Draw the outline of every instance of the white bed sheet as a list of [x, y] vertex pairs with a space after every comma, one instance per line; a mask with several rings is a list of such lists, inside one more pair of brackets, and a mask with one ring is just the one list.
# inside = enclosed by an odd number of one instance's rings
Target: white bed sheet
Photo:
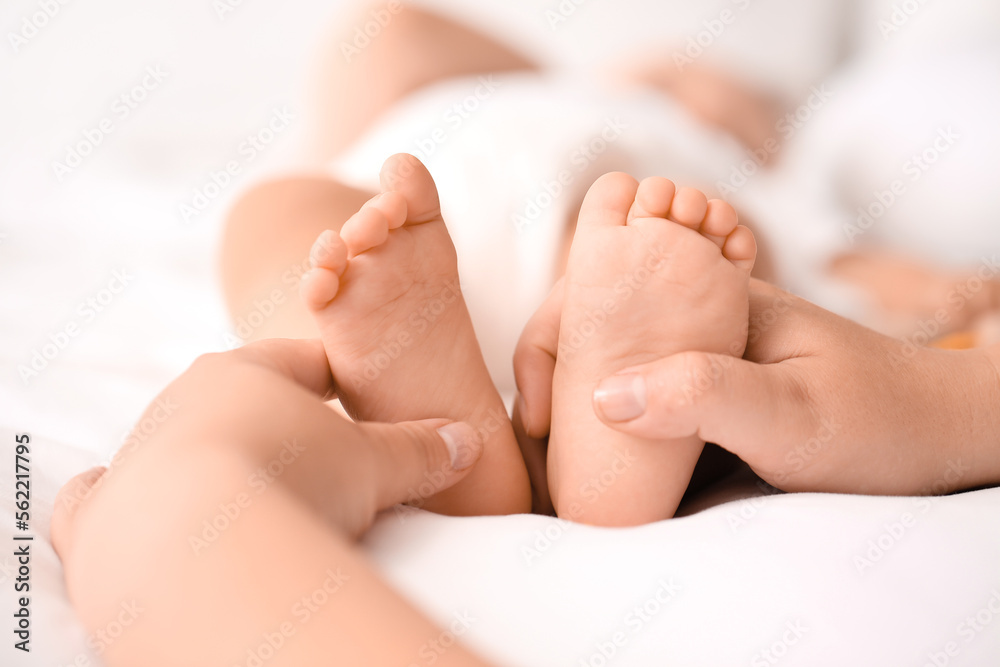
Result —
[[[391, 583], [440, 625], [498, 664], [513, 667], [565, 665], [801, 665], [809, 667], [923, 665], [934, 657], [953, 666], [991, 666], [1000, 654], [1000, 488], [942, 498], [887, 498], [810, 494], [774, 495], [726, 504], [687, 518], [623, 530], [599, 529], [542, 517], [449, 518], [407, 508], [386, 512], [364, 541], [366, 549]], [[66, 598], [59, 562], [47, 541], [52, 496], [66, 479], [98, 461], [93, 454], [44, 438], [34, 440], [33, 484], [37, 494], [33, 519], [33, 652], [30, 658], [10, 655], [9, 645], [0, 648], [5, 665], [100, 665]], [[14, 521], [11, 494], [6, 487], [0, 497], [0, 539], [9, 544]], [[9, 554], [0, 558], [0, 585], [9, 591], [17, 563]], [[415, 664], [431, 664], [436, 651], [431, 644]], [[9, 618], [15, 601], [5, 594], [0, 613]], [[15, 430], [0, 427], [3, 442], [12, 442]], [[0, 471], [8, 479], [13, 464], [4, 458]]]
[[[108, 456], [155, 393], [199, 353], [226, 348], [230, 339], [214, 269], [224, 206], [257, 179], [295, 166], [302, 127], [302, 74], [311, 43], [341, 5], [317, 0], [298, 0], [275, 5], [244, 2], [220, 19], [211, 3], [187, 0], [136, 3], [98, 0], [67, 4], [18, 52], [0, 51], [0, 88], [11, 103], [0, 105], [0, 280], [3, 287], [0, 326], [0, 437], [8, 453], [15, 433], [30, 432], [35, 440], [33, 532], [38, 536], [33, 571], [36, 651], [26, 657], [0, 645], [0, 665], [96, 665], [65, 597], [58, 562], [46, 543], [52, 499], [63, 480]], [[787, 622], [809, 628], [780, 664], [923, 664], [927, 654], [964, 640], [958, 625], [987, 608], [1000, 581], [1000, 499], [994, 490], [937, 500], [873, 568], [860, 574], [851, 560], [916, 505], [914, 500], [802, 495], [729, 505], [686, 519], [616, 533], [570, 526], [546, 518], [450, 519], [421, 514], [385, 517], [366, 542], [388, 577], [422, 608], [446, 625], [452, 612], [466, 610], [478, 619], [463, 638], [504, 665], [600, 664], [592, 652], [627, 623], [628, 610], [655, 595], [659, 577], [673, 578], [683, 590], [615, 656], [614, 664], [754, 664], [756, 653], [784, 640]], [[185, 224], [179, 207], [228, 160], [240, 158], [239, 144], [266, 124], [278, 107], [297, 118], [204, 212]], [[141, 80], [146, 67], [161, 65], [168, 75], [70, 176], [56, 182], [51, 163], [113, 110], [113, 100]], [[1000, 654], [999, 617], [948, 662], [953, 665], [990, 665]], [[79, 330], [36, 377], [23, 378], [18, 369], [73, 323]], [[12, 455], [0, 461], [0, 540], [10, 545]], [[6, 4], [1, 25], [14, 31], [38, 3], [20, 0]], [[13, 605], [8, 549], [0, 559], [0, 612], [6, 616]], [[129, 284], [92, 318], [80, 304], [103, 297], [117, 272]], [[560, 536], [530, 567], [522, 550], [537, 541], [538, 530]], [[582, 12], [577, 23], [580, 40], [559, 47], [584, 53], [594, 29]], [[623, 48], [634, 41], [628, 32], [608, 29]], [[592, 10], [608, 27], [611, 14], [594, 1]], [[747, 514], [747, 524], [732, 528], [730, 517]], [[817, 77], [830, 60], [817, 58]]]

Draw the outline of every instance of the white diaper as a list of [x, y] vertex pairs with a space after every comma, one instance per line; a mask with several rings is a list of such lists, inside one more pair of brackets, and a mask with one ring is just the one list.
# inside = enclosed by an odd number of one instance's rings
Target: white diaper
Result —
[[514, 389], [511, 356], [523, 326], [541, 303], [557, 278], [557, 263], [568, 220], [595, 179], [607, 171], [622, 170], [639, 177], [659, 173], [693, 185], [713, 183], [719, 177], [708, 165], [731, 164], [738, 149], [731, 141], [699, 126], [686, 112], [661, 95], [646, 90], [612, 94], [587, 81], [527, 74], [452, 79], [417, 92], [395, 106], [330, 167], [334, 176], [352, 186], [377, 190], [380, 165], [391, 153], [410, 152], [427, 164], [439, 187], [444, 215], [457, 248], [461, 281], [491, 376], [503, 392]]

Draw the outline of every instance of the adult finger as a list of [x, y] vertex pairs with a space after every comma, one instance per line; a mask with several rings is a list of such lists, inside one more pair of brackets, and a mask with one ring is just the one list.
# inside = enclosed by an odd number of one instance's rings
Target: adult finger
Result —
[[808, 408], [807, 393], [790, 364], [762, 365], [729, 356], [697, 352], [685, 352], [625, 371], [602, 381], [594, 393], [594, 408], [600, 419], [610, 427], [625, 433], [648, 439], [672, 439], [695, 435], [706, 441], [716, 443], [750, 463], [779, 439], [792, 438], [801, 433], [809, 433], [814, 416]]
[[367, 423], [359, 425], [366, 434], [366, 449], [371, 455], [373, 488], [377, 511], [403, 502], [420, 502], [449, 488], [465, 477], [482, 455], [483, 443], [474, 428], [462, 422], [449, 422], [439, 419], [393, 424]]
[[515, 378], [519, 393], [518, 409], [526, 434], [533, 438], [543, 438], [549, 433], [551, 420], [552, 384], [555, 367], [559, 333], [559, 328], [564, 296], [564, 280], [560, 278], [542, 305], [530, 319], [520, 337], [513, 358]]
[[335, 397], [335, 382], [323, 344], [319, 339], [306, 340], [290, 339], [268, 339], [250, 343], [233, 351], [221, 354], [220, 356], [230, 355], [235, 359], [264, 367], [276, 372], [325, 400]]
[[536, 514], [551, 515], [555, 513], [548, 486], [547, 475], [547, 437], [535, 438], [527, 434], [524, 427], [520, 404], [515, 404], [512, 416], [512, 427], [528, 472], [532, 493], [532, 512]]

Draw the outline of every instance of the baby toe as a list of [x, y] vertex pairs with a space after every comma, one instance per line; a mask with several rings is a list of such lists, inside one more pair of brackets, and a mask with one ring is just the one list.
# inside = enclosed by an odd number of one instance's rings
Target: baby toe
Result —
[[756, 242], [752, 230], [742, 225], [738, 225], [726, 238], [722, 248], [722, 255], [739, 268], [749, 271], [754, 267], [757, 250]]
[[380, 211], [386, 218], [389, 230], [396, 229], [404, 225], [406, 221], [408, 210], [406, 200], [403, 195], [397, 192], [386, 192], [375, 196], [364, 205], [367, 207], [371, 207]]
[[349, 257], [355, 256], [384, 243], [388, 239], [389, 221], [381, 210], [372, 206], [364, 206], [346, 222], [341, 230], [340, 235], [346, 245]]
[[392, 156], [386, 160], [380, 173], [380, 183], [384, 193], [393, 193], [402, 198], [407, 207], [406, 222], [417, 224], [440, 219], [441, 214], [439, 194], [433, 178], [423, 163], [413, 155], [403, 153]]
[[316, 312], [325, 308], [334, 298], [339, 290], [340, 278], [334, 271], [320, 267], [316, 267], [304, 274], [300, 282], [299, 291], [302, 301], [310, 311]]
[[727, 238], [736, 228], [738, 224], [738, 216], [734, 208], [726, 202], [718, 199], [713, 199], [707, 203], [707, 211], [699, 229], [702, 235], [710, 239], [722, 248]]
[[578, 223], [578, 232], [588, 228], [622, 226], [627, 223], [630, 210], [635, 201], [638, 186], [638, 182], [628, 174], [617, 172], [605, 174], [596, 180], [587, 193], [581, 208]]
[[343, 274], [347, 264], [347, 246], [338, 233], [332, 230], [325, 230], [317, 239], [311, 248], [309, 256], [310, 264], [313, 268], [320, 267], [333, 271], [338, 276]]
[[708, 202], [706, 197], [701, 191], [688, 187], [677, 188], [669, 213], [670, 219], [677, 223], [695, 230], [698, 229], [708, 210]]
[[660, 177], [645, 178], [639, 185], [635, 198], [628, 217], [629, 221], [638, 218], [654, 217], [659, 218], [666, 218], [671, 208], [676, 190], [675, 184], [668, 179]]

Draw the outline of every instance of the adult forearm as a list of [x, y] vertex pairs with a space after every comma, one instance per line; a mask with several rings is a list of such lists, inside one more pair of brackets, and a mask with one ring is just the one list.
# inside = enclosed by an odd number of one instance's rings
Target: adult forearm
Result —
[[932, 413], [929, 424], [938, 429], [938, 436], [929, 442], [936, 443], [929, 459], [931, 463], [923, 492], [936, 494], [1000, 483], [1000, 344], [992, 347], [953, 352], [927, 351], [925, 357], [932, 370], [927, 374], [924, 394], [937, 395], [936, 403], [925, 407]]

